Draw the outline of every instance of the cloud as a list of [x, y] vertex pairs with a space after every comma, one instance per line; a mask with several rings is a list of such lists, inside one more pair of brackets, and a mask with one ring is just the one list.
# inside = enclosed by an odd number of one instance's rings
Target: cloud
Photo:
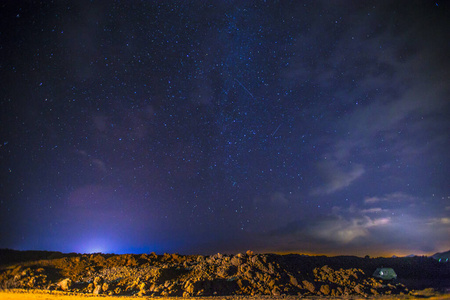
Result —
[[439, 225], [450, 226], [450, 218], [446, 217], [441, 217], [443, 218], [432, 218], [427, 221], [426, 224], [431, 225]]
[[410, 202], [416, 200], [417, 198], [406, 194], [401, 192], [397, 192], [395, 193], [387, 194], [383, 196], [379, 197], [378, 196], [368, 197], [365, 198], [364, 201], [365, 204], [371, 204], [383, 202], [387, 202], [391, 203], [396, 202], [394, 203], [406, 202]]
[[92, 160], [92, 165], [96, 167], [96, 168], [104, 173], [108, 172], [107, 171], [106, 165], [105, 164], [102, 160], [94, 158]]
[[339, 166], [336, 161], [324, 161], [318, 164], [319, 171], [322, 175], [324, 182], [322, 185], [312, 191], [310, 195], [328, 195], [347, 187], [364, 174], [365, 170], [362, 164], [353, 164], [349, 166]]
[[313, 251], [317, 253], [331, 254], [378, 255], [391, 254], [404, 255], [411, 254], [426, 255], [440, 251], [444, 251], [450, 247], [447, 237], [450, 233], [450, 219], [446, 214], [444, 208], [440, 211], [432, 211], [428, 209], [430, 199], [415, 197], [399, 191], [381, 196], [362, 198], [360, 202], [354, 201], [345, 207], [347, 202], [337, 202], [328, 214], [321, 208], [322, 214], [309, 210], [304, 207], [297, 209], [295, 202], [291, 201], [292, 209], [289, 210], [289, 214], [279, 211], [268, 221], [255, 227], [251, 234], [251, 238], [258, 239], [258, 245], [263, 249], [269, 248], [273, 251], [289, 252], [294, 251]]
[[84, 150], [76, 150], [75, 153], [82, 157], [84, 162], [90, 167], [91, 167], [95, 170], [100, 173], [101, 176], [105, 176], [103, 175], [108, 171], [106, 165], [104, 161], [91, 155], [91, 154]]
[[381, 207], [375, 207], [377, 208], [363, 209], [362, 208], [361, 213], [367, 214], [367, 213], [371, 214], [369, 213], [377, 213], [384, 212], [388, 211], [385, 209], [379, 208]]
[[334, 218], [331, 218], [327, 220], [321, 221], [314, 225], [310, 233], [313, 237], [317, 237], [324, 240], [341, 243], [348, 243], [360, 237], [367, 237], [370, 233], [369, 229], [373, 227], [383, 226], [389, 224], [390, 220], [389, 218], [382, 218], [372, 219], [368, 217], [345, 219], [342, 217], [338, 217]]
[[279, 191], [275, 191], [264, 196], [259, 196], [254, 198], [253, 201], [253, 205], [259, 207], [273, 211], [273, 209], [278, 209], [283, 208], [291, 202], [292, 198], [292, 196], [290, 196], [283, 192]]
[[[318, 87], [321, 97], [314, 105], [306, 106], [305, 111], [312, 116], [321, 116], [319, 125], [329, 134], [316, 136], [313, 141], [318, 149], [327, 149], [321, 155], [333, 160], [335, 166], [343, 166], [351, 161], [360, 167], [336, 168], [339, 173], [324, 179], [323, 185], [313, 190], [312, 195], [328, 195], [349, 186], [364, 173], [368, 177], [383, 172], [378, 168], [383, 165], [400, 166], [396, 172], [405, 171], [404, 165], [410, 169], [428, 168], [430, 160], [441, 161], [444, 154], [443, 150], [448, 148], [448, 118], [445, 112], [449, 110], [448, 96], [450, 91], [447, 82], [450, 75], [449, 60], [442, 59], [449, 48], [440, 45], [446, 31], [433, 31], [432, 36], [428, 33], [434, 21], [426, 18], [415, 19], [413, 11], [404, 11], [403, 23], [398, 23], [399, 19], [389, 12], [396, 11], [388, 4], [372, 8], [367, 7], [352, 8], [359, 12], [346, 17], [336, 23], [340, 30], [334, 39], [328, 40], [318, 38], [326, 25], [313, 23], [310, 30], [298, 39], [297, 52], [303, 54], [292, 59], [290, 66], [284, 73], [287, 88], [296, 88], [308, 82]], [[391, 173], [383, 175], [405, 184], [412, 177], [416, 178], [422, 175], [410, 172], [401, 177]], [[326, 55], [317, 60], [315, 50], [320, 46], [327, 49]], [[334, 6], [335, 11], [339, 12], [342, 7]], [[367, 24], [356, 27], [352, 24]], [[323, 106], [327, 106], [327, 111], [323, 112]], [[371, 12], [359, 13], [367, 9]], [[392, 18], [385, 18], [390, 14]], [[404, 22], [408, 20], [417, 22]]]
[[381, 253], [412, 254], [428, 254], [450, 248], [447, 237], [450, 233], [450, 218], [446, 215], [445, 204], [441, 211], [428, 210], [429, 199], [414, 196], [401, 192], [396, 192], [378, 196], [362, 198], [360, 202], [354, 201], [345, 207], [345, 202], [340, 202], [333, 206], [329, 214], [305, 213], [293, 218], [279, 217], [277, 222], [271, 222], [271, 229], [266, 225], [265, 230], [270, 233], [270, 240], [277, 242], [278, 251], [288, 251], [314, 249], [323, 253], [345, 254], [351, 253], [359, 255], [377, 255]]
[[441, 224], [450, 225], [450, 218], [441, 218], [440, 220]]
[[274, 192], [270, 197], [270, 202], [275, 205], [285, 205], [289, 204], [289, 200], [284, 193], [280, 192]]
[[272, 231], [270, 234], [274, 236], [282, 237], [286, 239], [294, 237], [300, 243], [306, 240], [324, 244], [331, 243], [337, 245], [342, 245], [351, 243], [359, 238], [367, 237], [371, 235], [371, 230], [375, 228], [380, 228], [389, 225], [391, 221], [389, 217], [371, 218], [367, 216], [353, 217], [345, 217], [341, 215], [328, 215], [314, 220], [306, 220], [306, 219], [289, 222], [284, 226]]

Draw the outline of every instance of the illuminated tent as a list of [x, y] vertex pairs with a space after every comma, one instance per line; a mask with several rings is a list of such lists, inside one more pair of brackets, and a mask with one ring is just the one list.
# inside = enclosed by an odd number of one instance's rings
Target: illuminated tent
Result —
[[397, 278], [397, 274], [395, 272], [392, 268], [377, 268], [373, 274], [373, 277], [379, 278], [385, 280], [392, 280]]

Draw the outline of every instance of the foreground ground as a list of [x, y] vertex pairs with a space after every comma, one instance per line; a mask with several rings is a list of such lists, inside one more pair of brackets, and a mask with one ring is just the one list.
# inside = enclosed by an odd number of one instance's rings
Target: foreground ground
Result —
[[[0, 250], [0, 299], [63, 299], [72, 300], [89, 296], [112, 296], [121, 298], [130, 296], [151, 297], [203, 297], [214, 296], [214, 299], [291, 299], [305, 298], [318, 299], [322, 298], [337, 299], [408, 299], [413, 298], [450, 299], [450, 263], [441, 263], [428, 257], [398, 258], [363, 258], [348, 256], [332, 257], [318, 256], [261, 254], [248, 253], [235, 255], [217, 254], [212, 256], [167, 254], [118, 255], [108, 254], [64, 254], [56, 252], [22, 252], [10, 250]], [[398, 281], [383, 281], [372, 276], [374, 270], [381, 266], [394, 268], [398, 276]]]
[[[0, 291], [0, 299], [5, 300], [54, 300], [58, 299], [65, 300], [86, 300], [86, 298], [91, 299], [107, 299], [136, 300], [134, 296], [129, 297], [125, 296], [103, 296], [97, 295], [68, 293], [53, 291], [53, 292], [38, 290], [28, 291], [30, 290], [8, 290], [6, 291]], [[427, 290], [418, 291], [409, 295], [382, 295], [366, 297], [359, 296], [331, 297], [327, 297], [328, 300], [341, 299], [365, 299], [392, 300], [396, 299], [400, 300], [407, 299], [420, 299], [437, 300], [450, 299], [450, 294], [445, 294], [439, 293], [431, 289], [425, 289]], [[281, 296], [277, 297], [271, 296], [259, 296], [255, 297], [237, 296], [218, 296], [214, 297], [201, 297], [200, 300], [285, 300], [308, 299], [322, 299], [324, 296], [309, 296], [305, 297], [293, 296]], [[183, 298], [160, 297], [151, 299], [164, 300], [178, 300]], [[142, 299], [149, 299], [152, 297], [145, 297]], [[194, 298], [185, 298], [189, 300]]]

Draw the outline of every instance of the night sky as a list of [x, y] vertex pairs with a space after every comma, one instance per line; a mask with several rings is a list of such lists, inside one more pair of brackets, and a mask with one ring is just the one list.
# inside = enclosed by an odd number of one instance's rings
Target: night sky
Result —
[[286, 253], [370, 255], [430, 254], [450, 250], [450, 5], [444, 1], [60, 1], [9, 1], [0, 1], [0, 29], [0, 248], [73, 252], [142, 253], [147, 252], [193, 254], [234, 253], [246, 251]]

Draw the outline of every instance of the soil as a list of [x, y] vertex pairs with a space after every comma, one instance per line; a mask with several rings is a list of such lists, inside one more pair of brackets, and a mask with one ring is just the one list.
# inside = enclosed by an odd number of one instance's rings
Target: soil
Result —
[[[0, 299], [5, 300], [54, 300], [58, 299], [63, 300], [77, 300], [100, 299], [115, 299], [119, 298], [121, 300], [136, 300], [136, 297], [118, 296], [98, 296], [87, 294], [81, 294], [58, 292], [52, 292], [39, 290], [35, 290], [31, 292], [27, 290], [9, 290], [5, 291], [0, 291]], [[343, 299], [355, 300], [360, 299], [389, 300], [418, 299], [439, 300], [450, 299], [450, 295], [438, 293], [433, 290], [425, 290], [423, 291], [419, 291], [413, 295], [382, 295], [366, 297], [358, 296], [336, 297], [327, 297], [328, 300]], [[320, 296], [308, 296], [304, 297], [288, 296], [284, 297], [262, 296], [251, 297], [239, 296], [217, 296], [215, 297], [201, 297], [202, 300], [287, 300], [308, 299], [315, 300], [324, 298]], [[142, 299], [150, 299], [169, 300], [174, 299], [169, 297], [158, 297], [158, 298], [146, 296]], [[179, 300], [184, 298], [175, 298]]]
[[[301, 298], [312, 299], [389, 299], [450, 299], [450, 263], [439, 263], [436, 259], [425, 257], [399, 258], [362, 258], [351, 256], [340, 256], [334, 257], [295, 255], [255, 254], [251, 251], [234, 255], [216, 254], [211, 256], [170, 254], [158, 255], [154, 253], [137, 255], [91, 254], [65, 254], [56, 252], [0, 250], [0, 299], [65, 299], [72, 300], [88, 297], [103, 297], [110, 296], [126, 299], [131, 296], [166, 298], [164, 297], [202, 297], [202, 299], [295, 299]], [[384, 281], [372, 276], [375, 269], [382, 266], [394, 269], [398, 277], [393, 281]]]

